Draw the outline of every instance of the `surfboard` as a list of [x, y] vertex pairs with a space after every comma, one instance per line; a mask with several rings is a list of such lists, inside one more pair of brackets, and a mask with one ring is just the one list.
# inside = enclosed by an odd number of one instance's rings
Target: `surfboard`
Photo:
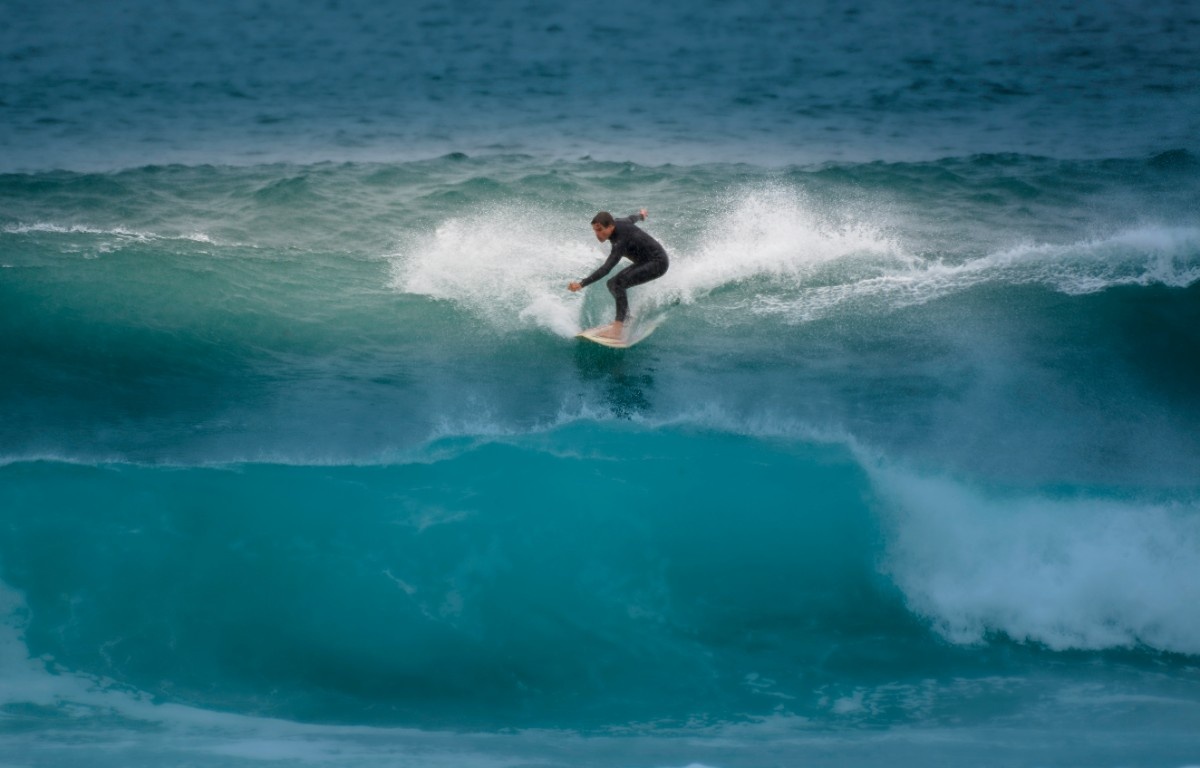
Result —
[[635, 329], [629, 333], [622, 339], [605, 338], [595, 335], [609, 326], [603, 325], [581, 331], [575, 336], [606, 347], [622, 349], [630, 347], [643, 340], [655, 330], [653, 325], [644, 330], [640, 329]]

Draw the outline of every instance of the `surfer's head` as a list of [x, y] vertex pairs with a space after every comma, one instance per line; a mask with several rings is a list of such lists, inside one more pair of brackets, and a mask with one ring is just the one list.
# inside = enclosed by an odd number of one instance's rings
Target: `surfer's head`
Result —
[[611, 213], [605, 211], [601, 211], [595, 215], [591, 222], [592, 227], [597, 239], [601, 242], [607, 241], [612, 234], [615, 228], [615, 221]]

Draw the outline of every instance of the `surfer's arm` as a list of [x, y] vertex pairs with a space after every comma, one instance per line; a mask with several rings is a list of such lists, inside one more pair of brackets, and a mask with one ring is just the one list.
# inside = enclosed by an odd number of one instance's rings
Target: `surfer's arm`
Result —
[[606, 261], [595, 271], [592, 274], [580, 281], [581, 287], [585, 287], [590, 284], [602, 278], [609, 273], [622, 257], [622, 254], [617, 247], [613, 247], [612, 251]]
[[635, 224], [645, 220], [648, 215], [648, 211], [642, 208], [639, 212], [626, 217], [625, 220]]

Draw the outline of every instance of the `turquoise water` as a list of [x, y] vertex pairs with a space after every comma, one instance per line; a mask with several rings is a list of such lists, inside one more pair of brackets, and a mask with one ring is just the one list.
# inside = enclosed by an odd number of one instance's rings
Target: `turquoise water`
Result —
[[[0, 47], [0, 611], [0, 763], [19, 765], [361, 766], [1192, 765], [1200, 760], [1200, 237], [1194, 11], [1184, 4], [1075, 8], [858, 4], [788, 9], [759, 4], [593, 9], [559, 6], [196, 5], [170, 9], [130, 1], [102, 10], [17, 3]], [[572, 335], [611, 316], [607, 292], [564, 290], [606, 257], [586, 224], [597, 209], [637, 210], [673, 258], [668, 275], [631, 293], [634, 324], [655, 334], [628, 351], [585, 345]]]

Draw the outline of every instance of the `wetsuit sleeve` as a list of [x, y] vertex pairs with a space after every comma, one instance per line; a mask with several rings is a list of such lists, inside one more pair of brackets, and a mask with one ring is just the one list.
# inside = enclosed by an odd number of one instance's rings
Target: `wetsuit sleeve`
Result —
[[625, 220], [630, 222], [636, 224], [644, 220], [639, 212], [626, 217], [625, 216]]
[[618, 262], [622, 256], [621, 252], [614, 246], [612, 251], [606, 261], [595, 271], [592, 274], [580, 281], [581, 285], [585, 287], [590, 284], [604, 277]]

